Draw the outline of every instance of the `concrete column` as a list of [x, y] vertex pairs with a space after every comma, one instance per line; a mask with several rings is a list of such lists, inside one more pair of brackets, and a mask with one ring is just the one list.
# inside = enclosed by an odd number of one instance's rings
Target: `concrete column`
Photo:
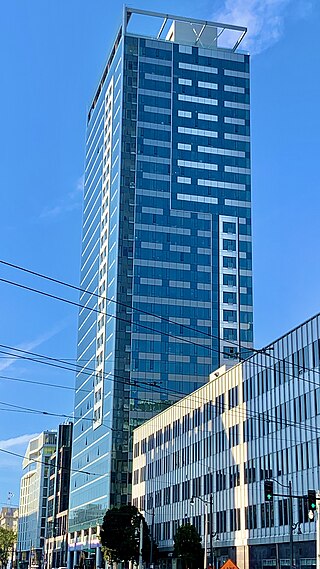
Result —
[[241, 546], [237, 546], [236, 549], [236, 564], [239, 569], [249, 569], [249, 547], [248, 545], [245, 545]]

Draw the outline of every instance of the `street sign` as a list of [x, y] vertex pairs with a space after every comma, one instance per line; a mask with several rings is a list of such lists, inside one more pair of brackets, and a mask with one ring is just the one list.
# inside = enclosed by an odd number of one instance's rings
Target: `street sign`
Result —
[[238, 568], [235, 564], [231, 559], [229, 559], [222, 565], [221, 569], [238, 569]]

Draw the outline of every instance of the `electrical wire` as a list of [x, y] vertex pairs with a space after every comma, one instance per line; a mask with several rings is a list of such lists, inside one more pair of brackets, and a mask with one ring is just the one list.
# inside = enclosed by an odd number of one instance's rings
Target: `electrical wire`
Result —
[[[239, 418], [241, 413], [243, 420], [252, 418], [259, 421], [263, 420], [267, 422], [272, 422], [278, 424], [282, 427], [298, 427], [302, 429], [316, 434], [320, 433], [319, 429], [306, 425], [301, 425], [301, 423], [297, 421], [283, 420], [268, 414], [265, 417], [265, 413], [243, 410], [243, 412], [236, 407], [231, 409], [226, 405], [219, 404], [219, 412], [222, 413], [227, 410], [232, 412], [234, 408], [234, 413], [238, 414]], [[45, 411], [23, 407], [12, 404], [5, 403], [0, 401], [0, 404], [9, 405], [23, 411], [55, 416], [70, 418], [70, 415], [56, 414]], [[183, 408], [190, 411], [190, 407], [183, 407], [184, 398], [180, 401], [176, 402], [172, 402], [181, 409]], [[73, 416], [74, 420], [77, 421], [85, 420], [94, 421], [90, 418]], [[186, 395], [174, 390], [167, 389], [169, 392], [176, 396]], [[227, 371], [220, 375], [220, 378], [229, 372]], [[205, 398], [201, 398], [202, 403], [206, 402]], [[112, 429], [110, 426], [105, 424], [106, 427]], [[45, 361], [41, 361], [41, 363], [46, 363]]]
[[[127, 320], [115, 315], [111, 315], [98, 309], [88, 307], [61, 297], [36, 289], [32, 287], [28, 287], [19, 283], [13, 282], [6, 279], [0, 278], [0, 281], [5, 282], [14, 286], [25, 289], [29, 291], [38, 293], [45, 296], [76, 306], [111, 317], [115, 318], [117, 320], [128, 322]], [[204, 348], [217, 353], [224, 355], [230, 355], [224, 352], [205, 345], [203, 346], [186, 338], [180, 336], [176, 336], [166, 332], [161, 332], [161, 333], [165, 335], [194, 345], [198, 347]], [[246, 359], [242, 360], [243, 362], [251, 360], [252, 365], [258, 366], [264, 369], [273, 369], [269, 366], [264, 366], [252, 360], [253, 355], [249, 355]], [[311, 383], [315, 385], [320, 385], [308, 379], [299, 377], [294, 379], [299, 379], [307, 383]], [[141, 324], [136, 324], [154, 332], [160, 333], [160, 332], [154, 329]], [[261, 349], [259, 353], [267, 356], [272, 357], [265, 349]], [[313, 371], [313, 370], [303, 367], [304, 370]], [[284, 361], [279, 358], [275, 358], [279, 361]], [[288, 376], [294, 377], [293, 375], [287, 373]]]
[[[31, 380], [24, 378], [20, 378], [2, 375], [0, 375], [0, 380], [19, 382], [28, 384], [55, 388], [60, 389], [69, 390], [73, 392], [77, 390], [73, 387], [60, 384], [49, 383], [41, 381]], [[92, 390], [82, 390], [83, 393], [92, 393]]]
[[[45, 465], [47, 467], [49, 467], [49, 464], [47, 462], [32, 458], [30, 458], [27, 456], [11, 451], [1, 448], [0, 447], [0, 452], [14, 456], [25, 459], [29, 460], [30, 462], [34, 462]], [[64, 466], [62, 466], [61, 469], [64, 470], [71, 472], [76, 472], [92, 476], [102, 476], [102, 474], [98, 473], [91, 473], [91, 472], [79, 469], [75, 469]]]
[[[1, 280], [8, 283], [9, 284], [20, 287], [25, 288], [32, 291], [32, 292], [36, 292], [43, 295], [55, 298], [55, 299], [74, 304], [90, 310], [92, 311], [101, 312], [100, 310], [93, 309], [77, 303], [73, 303], [73, 302], [58, 296], [54, 295], [52, 295], [43, 291], [29, 287], [27, 287], [18, 283], [4, 279], [0, 279]], [[257, 365], [265, 369], [271, 369], [271, 368], [258, 363], [259, 362], [254, 362], [250, 361], [255, 365]], [[305, 378], [303, 378], [299, 377], [300, 380], [305, 381], [309, 383], [313, 383], [315, 385], [320, 385], [315, 382], [310, 381]], [[265, 353], [265, 350], [255, 350], [256, 352], [261, 353]], [[166, 335], [177, 338], [177, 337], [171, 334], [166, 333]], [[194, 344], [198, 346], [200, 345], [196, 343], [191, 341]], [[114, 315], [110, 315], [106, 314], [108, 316], [116, 317]], [[200, 347], [204, 348], [202, 347], [208, 348], [208, 346], [200, 346]], [[11, 357], [15, 357], [15, 355], [11, 353]], [[283, 361], [279, 358], [273, 358], [281, 361]], [[287, 373], [288, 376], [295, 377], [290, 374]], [[271, 357], [273, 357], [269, 354], [264, 354]], [[37, 275], [45, 277], [44, 275], [40, 275], [40, 273]], [[63, 284], [63, 280], [62, 282], [61, 280], [59, 284]], [[185, 395], [184, 393], [180, 393], [180, 395]], [[183, 338], [179, 337], [179, 341]], [[148, 388], [150, 388], [150, 384], [148, 384]], [[20, 268], [17, 266], [15, 266], [15, 268]], [[252, 356], [249, 358], [247, 359], [252, 359]], [[308, 368], [302, 368], [305, 370]], [[29, 272], [27, 269], [25, 271]], [[315, 371], [313, 370], [308, 370], [311, 371]], [[69, 286], [73, 287], [73, 285]], [[32, 361], [36, 361], [38, 360], [34, 360]], [[23, 268], [20, 269], [24, 270]], [[144, 325], [141, 326], [145, 327]], [[146, 328], [150, 329], [149, 327]], [[155, 331], [154, 329], [151, 330]], [[50, 277], [47, 278], [50, 279]], [[97, 293], [92, 293], [95, 294]]]
[[[170, 324], [178, 326], [204, 335], [210, 338], [225, 342], [238, 348], [239, 344], [236, 342], [229, 340], [223, 340], [220, 336], [209, 333], [185, 324], [180, 324], [175, 321], [158, 314], [149, 312], [132, 306], [111, 298], [109, 298], [97, 293], [77, 286], [67, 282], [24, 267], [20, 265], [8, 262], [0, 259], [0, 263], [11, 268], [21, 271], [65, 287], [105, 300], [109, 302], [149, 316], [152, 316]], [[253, 348], [248, 348], [248, 351], [258, 354], [259, 353], [265, 354], [268, 349], [273, 345], [269, 344], [261, 349]], [[268, 353], [268, 356], [278, 361], [282, 361], [282, 359]], [[312, 369], [302, 366], [305, 371], [314, 371]], [[135, 325], [139, 325], [136, 322]], [[316, 373], [320, 374], [318, 371]]]
[[[27, 356], [23, 356], [19, 354], [15, 354], [1, 350], [0, 349], [0, 353], [6, 354], [8, 359], [13, 358], [26, 360], [51, 366], [51, 367], [55, 367], [76, 373], [81, 373], [90, 377], [97, 372], [96, 370], [88, 368], [90, 369], [85, 372], [80, 368], [80, 372], [76, 369], [61, 365], [55, 364], [54, 361], [64, 363], [68, 365], [74, 365], [67, 362], [49, 356], [45, 356], [21, 349], [0, 344], [0, 347], [6, 347], [4, 348], [15, 350], [24, 354], [30, 354], [36, 356], [35, 358]], [[137, 380], [128, 378], [123, 378], [123, 376], [117, 376], [110, 373], [104, 373], [104, 379], [107, 379], [112, 382], [115, 382], [115, 379], [110, 379], [109, 376], [115, 378], [119, 377], [120, 381], [118, 382], [124, 384], [137, 386], [158, 387], [158, 388], [162, 387], [155, 382], [148, 383], [138, 379]], [[82, 390], [80, 386], [80, 388], [76, 388], [76, 392]], [[51, 361], [45, 361], [46, 359]]]
[[[302, 426], [301, 423], [275, 420], [271, 416], [265, 417], [263, 413], [257, 413], [255, 416], [246, 412], [245, 415], [246, 419], [251, 417], [257, 420], [261, 420], [261, 418], [269, 422], [274, 422], [286, 427], [295, 427], [293, 426], [303, 427], [303, 430], [314, 432], [319, 432], [307, 427], [306, 425]], [[26, 412], [34, 412], [44, 414], [51, 414], [45, 411], [34, 410], [34, 409], [19, 407], [21, 406], [11, 405], [17, 409], [6, 409], [7, 411], [11, 411], [18, 410], [22, 412], [26, 409], [25, 413]], [[287, 438], [285, 439], [279, 436], [279, 433], [269, 433], [269, 434], [264, 435], [268, 437], [268, 440], [274, 440], [278, 442], [280, 440], [287, 442]], [[201, 460], [202, 463], [208, 468], [210, 468], [208, 464], [205, 460]], [[203, 428], [202, 431], [207, 433], [212, 436], [214, 431], [205, 431]], [[240, 418], [239, 410], [235, 408], [234, 411]], [[222, 410], [220, 408], [220, 412], [222, 412], [228, 408], [224, 405]], [[84, 417], [79, 418], [81, 419], [85, 419], [92, 420]], [[316, 445], [317, 441], [310, 441]], [[190, 407], [185, 408], [190, 412]], [[182, 406], [178, 402], [176, 405]], [[56, 416], [59, 414], [53, 414], [52, 415]], [[66, 417], [68, 417], [64, 415], [58, 415]], [[86, 472], [78, 470], [82, 473]], [[110, 426], [104, 425], [108, 428]], [[232, 411], [232, 409], [228, 411]]]
[[[169, 393], [175, 396], [176, 397], [186, 397], [186, 394], [178, 391], [167, 388], [165, 388], [165, 392], [169, 395]], [[43, 360], [46, 356], [44, 356], [40, 354], [33, 354], [35, 355], [41, 358], [40, 360], [34, 360], [31, 358], [26, 358], [25, 356], [21, 356], [23, 360], [24, 359], [32, 359], [30, 360], [35, 361], [48, 365], [56, 365], [52, 363], [48, 363]], [[164, 389], [157, 385], [153, 385], [146, 383], [147, 386], [149, 391], [161, 390], [164, 391]], [[34, 353], [32, 352], [28, 352], [24, 350], [14, 348], [12, 348], [17, 350], [17, 351], [25, 353], [32, 354]], [[121, 383], [124, 378], [122, 376], [118, 376], [117, 383]], [[48, 356], [48, 360], [60, 361], [60, 360]], [[267, 421], [272, 420], [271, 416], [266, 419]], [[68, 368], [64, 368], [70, 371], [74, 371], [75, 370]], [[228, 373], [228, 370], [219, 376], [224, 375]], [[319, 387], [320, 384], [319, 384], [315, 382], [311, 382], [314, 383]], [[115, 379], [111, 379], [109, 380], [115, 382]], [[294, 426], [295, 422], [292, 422], [292, 426]], [[128, 380], [126, 380], [125, 383], [128, 384]], [[65, 366], [57, 366], [62, 368]], [[135, 384], [131, 382], [131, 385], [135, 385]], [[300, 423], [296, 422], [296, 424], [300, 425]], [[20, 358], [18, 357], [21, 357], [16, 355], [15, 357]], [[238, 363], [237, 365], [243, 365]], [[250, 416], [246, 417], [250, 419]], [[253, 416], [254, 418], [254, 415], [250, 415]], [[0, 346], [2, 346], [1, 343]], [[204, 399], [203, 402], [205, 402]], [[174, 403], [174, 401], [171, 402]], [[260, 417], [261, 413], [259, 416]]]
[[[210, 338], [221, 340], [220, 337], [190, 326], [190, 325], [181, 324], [175, 321], [158, 314], [149, 312], [127, 304], [115, 299], [107, 297], [93, 291], [88, 290], [59, 279], [54, 278], [39, 272], [28, 269], [19, 265], [8, 262], [0, 259], [0, 263], [7, 266], [26, 273], [66, 287], [98, 298], [106, 301], [129, 309], [142, 314], [155, 317], [164, 322], [190, 330], [204, 335]], [[238, 343], [231, 341], [225, 341], [229, 344], [239, 347]], [[260, 352], [258, 350], [252, 349], [252, 351]]]
[[[289, 439], [280, 437], [274, 433], [270, 433], [265, 435], [269, 440], [273, 440], [277, 442], [281, 440], [287, 443]], [[102, 474], [92, 473], [78, 469], [73, 469], [66, 467], [61, 467], [64, 469], [69, 471], [76, 472], [83, 474], [88, 474], [96, 476], [100, 476]], [[212, 459], [212, 455], [211, 457], [206, 457], [208, 458], [208, 462], [204, 459], [198, 459], [197, 462], [204, 465], [206, 468], [210, 469], [210, 464], [207, 463]], [[8, 452], [8, 454], [12, 454], [24, 458], [29, 458], [22, 455], [4, 450], [5, 449], [0, 449], [0, 452]], [[213, 430], [209, 431], [202, 429], [202, 431], [212, 436], [215, 434]], [[166, 456], [173, 456], [176, 452], [173, 450], [166, 453]], [[34, 459], [31, 459], [32, 461], [37, 462], [44, 464], [47, 466], [49, 465], [45, 462]], [[302, 443], [306, 441], [295, 441], [295, 445]], [[314, 444], [318, 444], [316, 439], [315, 441], [308, 441]], [[196, 443], [200, 441], [194, 441], [191, 445]], [[165, 487], [165, 484], [162, 486]], [[11, 409], [12, 411], [15, 409]]]
[[[70, 421], [71, 417], [75, 420], [86, 420], [91, 422], [95, 422], [93, 418], [82, 416], [72, 416], [72, 414], [66, 415], [68, 414], [56, 413], [48, 411], [36, 409], [28, 407], [21, 406], [14, 404], [2, 401], [0, 401], [0, 405], [2, 405], [12, 408], [10, 409], [6, 409], [7, 411], [24, 412], [34, 414], [39, 414], [49, 416], [64, 418]], [[116, 431], [118, 430], [111, 427], [112, 426], [102, 423], [105, 427], [112, 431]]]
[[[226, 356], [231, 354], [222, 352], [219, 350], [207, 345], [202, 345], [182, 336], [178, 336], [164, 331], [161, 331], [141, 323], [137, 322], [132, 323], [131, 320], [123, 318], [118, 315], [108, 313], [98, 308], [90, 307], [74, 301], [34, 288], [8, 279], [0, 278], [0, 282], [3, 282], [21, 289], [36, 293], [49, 298], [63, 302], [70, 305], [103, 315], [116, 320], [124, 322], [127, 324], [131, 324], [152, 332], [176, 339], [177, 340], [196, 346], [202, 349], [207, 349], [216, 353], [221, 353]], [[250, 351], [249, 347], [247, 351]]]

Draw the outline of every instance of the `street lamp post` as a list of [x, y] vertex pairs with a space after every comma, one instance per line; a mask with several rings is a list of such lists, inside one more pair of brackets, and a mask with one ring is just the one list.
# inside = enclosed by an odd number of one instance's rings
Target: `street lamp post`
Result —
[[151, 536], [150, 553], [150, 567], [152, 566], [153, 562], [153, 549], [154, 531], [154, 508], [152, 508], [152, 513], [151, 530]]
[[32, 562], [31, 559], [32, 554], [33, 550], [33, 543], [31, 538], [30, 542], [31, 542], [29, 555], [28, 564], [29, 569], [31, 569]]
[[[207, 556], [208, 558], [207, 552], [208, 530], [208, 505], [210, 505], [210, 557], [211, 567], [213, 567], [213, 553], [212, 536], [213, 538], [212, 531], [212, 518], [213, 514], [212, 512], [213, 502], [213, 498], [211, 493], [209, 502], [205, 500], [199, 496], [196, 497], [205, 504], [205, 517], [204, 540], [204, 569], [207, 569]], [[195, 501], [195, 497], [192, 497], [191, 502], [190, 500], [190, 505], [194, 505]]]
[[139, 544], [139, 569], [142, 569], [143, 561], [143, 556], [142, 558], [143, 550], [143, 520], [141, 516], [140, 525]]
[[205, 541], [204, 546], [204, 569], [207, 569], [207, 549], [208, 531], [208, 502], [205, 502], [205, 528], [204, 537]]
[[153, 506], [151, 510], [146, 509], [141, 512], [145, 514], [147, 514], [146, 513], [151, 515], [151, 522], [150, 541], [150, 555], [149, 560], [150, 568], [153, 564], [153, 555], [154, 535], [154, 527], [155, 511]]
[[289, 483], [287, 487], [289, 488], [289, 514], [290, 534], [290, 563], [291, 569], [293, 569], [294, 565], [294, 555], [293, 534], [293, 529], [294, 531], [293, 522], [293, 510], [292, 489], [292, 483], [290, 480]]
[[210, 497], [210, 561], [211, 569], [213, 569], [213, 496], [211, 492]]

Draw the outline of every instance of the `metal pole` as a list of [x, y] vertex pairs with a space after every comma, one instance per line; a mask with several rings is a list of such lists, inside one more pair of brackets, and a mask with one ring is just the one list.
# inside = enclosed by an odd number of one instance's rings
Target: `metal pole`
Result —
[[275, 544], [276, 550], [276, 569], [280, 569], [279, 551], [279, 543], [277, 543]]
[[208, 530], [208, 502], [205, 502], [205, 518], [204, 545], [204, 569], [207, 569], [207, 550]]
[[65, 558], [66, 560], [65, 551], [65, 539], [66, 533], [65, 535], [65, 531], [63, 528], [62, 533], [62, 560], [61, 564], [64, 568], [65, 564]]
[[315, 522], [316, 526], [316, 569], [320, 569], [320, 503], [319, 499], [320, 497], [318, 492], [317, 495], [317, 502], [316, 500], [317, 508], [317, 513]]
[[293, 506], [292, 487], [292, 483], [293, 482], [289, 481], [289, 518], [290, 538], [290, 569], [293, 569], [294, 565], [294, 558], [293, 539]]
[[30, 569], [31, 569], [31, 557], [33, 545], [32, 540], [31, 541], [29, 556], [28, 565]]
[[52, 558], [52, 568], [55, 568], [56, 566], [56, 553], [55, 549], [56, 545], [55, 536], [56, 538], [56, 532], [55, 519], [54, 517], [53, 535], [53, 541]]
[[213, 496], [211, 492], [210, 497], [210, 561], [211, 569], [213, 569]]
[[14, 544], [12, 544], [11, 551], [11, 556], [10, 569], [13, 569], [14, 561]]
[[142, 569], [142, 565], [143, 561], [142, 559], [143, 541], [143, 520], [141, 517], [140, 524], [140, 530], [139, 549], [139, 569]]
[[150, 553], [150, 566], [152, 565], [153, 561], [153, 545], [154, 527], [154, 508], [152, 508], [152, 514], [151, 531], [151, 536]]

